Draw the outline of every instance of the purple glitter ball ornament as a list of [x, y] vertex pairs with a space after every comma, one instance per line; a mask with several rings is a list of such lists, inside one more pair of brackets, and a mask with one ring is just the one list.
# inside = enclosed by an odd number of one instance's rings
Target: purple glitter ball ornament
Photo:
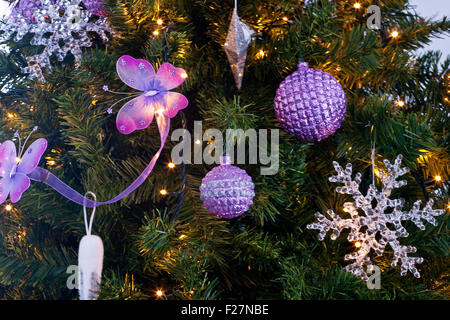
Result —
[[221, 158], [221, 165], [214, 168], [203, 178], [200, 188], [200, 196], [205, 207], [213, 214], [220, 218], [231, 219], [240, 216], [246, 212], [253, 203], [254, 191], [254, 185], [250, 176], [243, 170], [235, 166], [231, 165], [231, 158], [227, 156]]
[[345, 93], [342, 87], [334, 77], [327, 73], [317, 69], [309, 68], [307, 62], [300, 62], [298, 65], [298, 70], [287, 77], [280, 85], [278, 89], [274, 100], [275, 106], [275, 112], [282, 128], [288, 132], [301, 140], [310, 141], [319, 141], [333, 134], [341, 125], [345, 117], [346, 109], [346, 100]]
[[109, 13], [108, 12], [104, 10], [104, 0], [82, 0], [83, 3], [88, 11], [95, 15], [102, 17], [108, 17], [109, 15]]

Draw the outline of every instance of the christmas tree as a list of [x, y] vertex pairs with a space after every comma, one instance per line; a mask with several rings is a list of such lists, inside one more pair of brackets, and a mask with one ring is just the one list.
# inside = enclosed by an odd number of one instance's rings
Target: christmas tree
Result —
[[[20, 136], [33, 132], [29, 143], [43, 137], [48, 141], [39, 165], [82, 195], [91, 190], [100, 202], [116, 197], [139, 177], [155, 154], [159, 155], [152, 171], [139, 187], [119, 201], [97, 207], [92, 232], [103, 240], [104, 258], [98, 299], [195, 299], [448, 299], [448, 228], [450, 157], [449, 140], [450, 116], [447, 90], [443, 90], [442, 76], [450, 67], [450, 58], [431, 50], [420, 55], [414, 50], [425, 47], [433, 38], [450, 32], [450, 21], [423, 19], [406, 0], [311, 1], [225, 0], [107, 0], [103, 1], [25, 0], [9, 2], [15, 7], [0, 28], [0, 139], [18, 144]], [[80, 240], [86, 234], [82, 206], [61, 195], [47, 184], [33, 180], [18, 202], [13, 193], [2, 204], [0, 218], [0, 298], [5, 299], [79, 299], [74, 280]], [[157, 71], [173, 64], [173, 76], [180, 70], [183, 81], [169, 90], [187, 98], [189, 106], [168, 116], [154, 109], [156, 120], [132, 132], [119, 124], [120, 108], [129, 101], [113, 92], [130, 92], [151, 96], [159, 94], [147, 87], [141, 90], [118, 69], [124, 55], [135, 58], [151, 73], [145, 59]], [[402, 223], [389, 229], [400, 238], [394, 242], [406, 250], [416, 263], [410, 269], [390, 264], [399, 258], [399, 250], [386, 245], [382, 254], [373, 248], [364, 253], [364, 263], [348, 270], [346, 256], [359, 257], [368, 240], [352, 238], [353, 233], [360, 235], [375, 225], [363, 223], [381, 206], [385, 215], [399, 215], [385, 223]], [[351, 191], [336, 192], [337, 183], [353, 179], [338, 164], [352, 163], [361, 195], [381, 193], [366, 204], [363, 211], [349, 204]], [[239, 150], [224, 148], [236, 168], [231, 172], [216, 171], [201, 183], [206, 174], [219, 165], [218, 144], [245, 146], [242, 159], [238, 164]], [[356, 209], [362, 217], [352, 231], [325, 232], [339, 227], [332, 221], [355, 218]], [[401, 176], [405, 183], [389, 180], [389, 174], [399, 175], [390, 166], [400, 153], [403, 157], [402, 166], [410, 169]], [[392, 186], [392, 208], [385, 204], [382, 190], [384, 185]], [[162, 131], [163, 119], [170, 121], [170, 131], [160, 153]], [[440, 210], [433, 226], [429, 217], [431, 207], [422, 209], [431, 198], [433, 210]], [[379, 287], [369, 287], [367, 277], [378, 275]], [[256, 132], [257, 144], [250, 134], [230, 136], [226, 132]], [[230, 192], [221, 190], [229, 181], [240, 179]], [[181, 150], [183, 163], [172, 158], [175, 150]], [[316, 106], [316, 98], [326, 95], [326, 101]], [[383, 243], [382, 231], [371, 238]], [[341, 176], [328, 181], [335, 173], [333, 162]], [[314, 223], [321, 233], [306, 227]], [[13, 172], [1, 178], [13, 179]], [[330, 208], [336, 216], [325, 215]]]

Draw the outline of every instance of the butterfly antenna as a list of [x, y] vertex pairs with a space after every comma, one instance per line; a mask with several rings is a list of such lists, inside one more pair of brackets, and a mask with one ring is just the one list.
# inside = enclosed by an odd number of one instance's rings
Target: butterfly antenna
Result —
[[[37, 131], [38, 127], [36, 125], [30, 133], [29, 133], [24, 142], [20, 151], [19, 158], [21, 158], [26, 145], [31, 135], [36, 131]], [[20, 147], [19, 148], [20, 150]]]
[[19, 149], [18, 147], [19, 152], [19, 156], [20, 156], [22, 148], [21, 138], [20, 135], [18, 131], [17, 131], [14, 133], [14, 137], [17, 138], [18, 138], [19, 144]]
[[106, 86], [103, 86], [103, 90], [106, 92], [112, 93], [115, 94], [119, 94], [123, 95], [130, 94], [136, 94], [136, 92], [120, 92], [109, 90], [108, 86], [104, 85]]
[[112, 108], [119, 103], [127, 99], [133, 98], [138, 96], [142, 94], [140, 93], [136, 93], [132, 94], [132, 95], [121, 99], [116, 102], [112, 105], [111, 106], [108, 110], [111, 110], [112, 112]]

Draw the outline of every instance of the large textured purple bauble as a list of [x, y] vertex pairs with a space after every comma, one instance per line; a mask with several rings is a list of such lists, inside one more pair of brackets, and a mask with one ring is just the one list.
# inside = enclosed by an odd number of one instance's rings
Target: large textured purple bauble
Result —
[[230, 157], [223, 157], [220, 166], [213, 168], [203, 179], [200, 188], [200, 196], [205, 207], [213, 214], [221, 218], [230, 219], [240, 216], [246, 212], [253, 203], [254, 191], [254, 185], [250, 176], [243, 170], [230, 164], [231, 162]]
[[83, 3], [88, 11], [89, 11], [93, 14], [102, 17], [107, 17], [109, 16], [108, 12], [104, 10], [104, 0], [82, 0]]
[[309, 68], [307, 62], [300, 62], [298, 65], [298, 70], [287, 77], [280, 85], [277, 91], [274, 102], [276, 115], [282, 128], [288, 132], [301, 140], [310, 141], [319, 141], [333, 134], [341, 125], [345, 117], [346, 109], [346, 99], [344, 90], [337, 80], [329, 74], [320, 70]]

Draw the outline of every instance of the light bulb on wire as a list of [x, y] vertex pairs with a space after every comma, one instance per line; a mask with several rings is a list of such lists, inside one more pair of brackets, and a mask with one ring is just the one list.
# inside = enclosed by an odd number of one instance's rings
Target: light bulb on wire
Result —
[[157, 298], [161, 299], [164, 295], [164, 291], [160, 289], [158, 289], [155, 293], [157, 297]]
[[398, 99], [396, 103], [397, 105], [397, 106], [401, 107], [400, 108], [405, 106], [405, 101], [404, 101], [400, 99], [399, 100]]
[[260, 59], [263, 59], [266, 55], [265, 51], [262, 49], [257, 53], [256, 57]]

